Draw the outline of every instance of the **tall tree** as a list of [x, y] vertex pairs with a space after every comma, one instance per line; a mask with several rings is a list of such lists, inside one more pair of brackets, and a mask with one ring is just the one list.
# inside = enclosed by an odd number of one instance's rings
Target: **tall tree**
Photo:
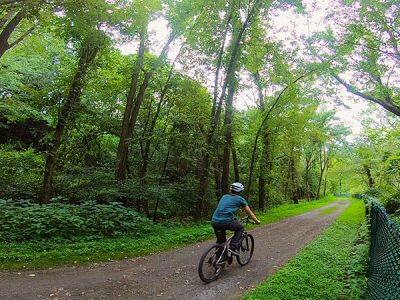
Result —
[[[76, 115], [79, 110], [79, 105], [87, 74], [90, 68], [94, 63], [99, 52], [106, 43], [107, 38], [104, 32], [98, 29], [101, 24], [106, 22], [109, 18], [108, 12], [112, 7], [102, 1], [94, 1], [77, 8], [76, 3], [66, 3], [64, 7], [64, 14], [63, 19], [64, 23], [65, 37], [69, 39], [71, 44], [76, 45], [76, 50], [78, 54], [78, 61], [76, 69], [72, 77], [71, 84], [65, 99], [65, 102], [60, 112], [57, 123], [54, 135], [54, 139], [47, 154], [43, 181], [40, 199], [41, 203], [48, 203], [51, 196], [51, 191], [52, 181], [56, 164], [58, 150], [61, 144], [65, 129], [68, 124]], [[85, 9], [89, 9], [91, 13], [87, 13]]]

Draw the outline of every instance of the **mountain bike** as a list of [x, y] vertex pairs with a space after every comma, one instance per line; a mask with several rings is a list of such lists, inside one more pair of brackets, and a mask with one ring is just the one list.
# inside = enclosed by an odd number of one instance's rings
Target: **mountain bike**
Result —
[[[214, 244], [209, 247], [203, 254], [200, 259], [198, 270], [199, 277], [206, 283], [209, 283], [217, 279], [227, 264], [230, 265], [233, 260], [233, 256], [236, 256], [237, 262], [242, 266], [247, 265], [250, 261], [252, 257], [254, 249], [254, 239], [252, 235], [246, 232], [243, 232], [241, 239], [239, 250], [239, 256], [233, 255], [228, 251], [230, 243], [233, 237], [233, 235], [229, 237], [225, 243], [221, 244]], [[249, 217], [238, 220], [244, 224], [252, 223]]]

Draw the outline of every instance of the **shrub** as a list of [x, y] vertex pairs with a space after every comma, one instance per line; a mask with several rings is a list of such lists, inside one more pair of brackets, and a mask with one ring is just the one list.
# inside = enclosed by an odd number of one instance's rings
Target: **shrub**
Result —
[[20, 151], [15, 151], [8, 147], [0, 147], [0, 198], [26, 198], [31, 199], [36, 198], [41, 184], [44, 165], [44, 159], [42, 155], [37, 153], [31, 148]]
[[387, 212], [387, 213], [392, 214], [399, 210], [400, 208], [400, 195], [398, 194], [394, 194], [396, 195], [393, 195], [386, 200], [384, 206]]
[[157, 227], [151, 221], [132, 210], [125, 208], [118, 203], [112, 203], [108, 205], [100, 204], [90, 201], [85, 202], [80, 205], [76, 205], [56, 203], [45, 205], [34, 204], [27, 201], [22, 201], [0, 200], [0, 242], [6, 242], [17, 241], [17, 242], [30, 240], [58, 238], [74, 240], [73, 239], [85, 236], [113, 236], [129, 235], [138, 237], [143, 236]]

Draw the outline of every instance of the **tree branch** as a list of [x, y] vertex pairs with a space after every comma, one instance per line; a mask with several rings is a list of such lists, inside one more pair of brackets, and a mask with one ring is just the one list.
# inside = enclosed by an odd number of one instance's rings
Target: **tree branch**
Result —
[[33, 26], [22, 35], [19, 38], [9, 45], [9, 49], [15, 46], [19, 43], [27, 36], [37, 27], [35, 26]]
[[351, 85], [343, 80], [337, 75], [335, 74], [331, 71], [331, 75], [341, 84], [345, 87], [347, 91], [366, 100], [373, 102], [380, 105], [380, 106], [400, 117], [400, 106], [395, 105], [388, 94], [386, 92], [386, 96], [384, 101], [376, 98], [360, 91], [355, 87]]

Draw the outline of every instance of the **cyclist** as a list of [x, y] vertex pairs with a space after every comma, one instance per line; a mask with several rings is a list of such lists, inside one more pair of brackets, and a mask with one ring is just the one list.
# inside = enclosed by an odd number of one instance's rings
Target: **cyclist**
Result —
[[221, 198], [217, 207], [212, 217], [211, 223], [217, 238], [217, 243], [221, 244], [226, 242], [226, 230], [230, 230], [235, 231], [234, 237], [231, 239], [229, 252], [234, 255], [239, 255], [239, 249], [241, 237], [244, 230], [243, 223], [234, 220], [234, 216], [239, 209], [243, 207], [248, 215], [256, 224], [260, 224], [260, 222], [250, 208], [247, 202], [240, 194], [244, 189], [243, 184], [236, 182], [231, 184], [231, 193], [225, 195]]

